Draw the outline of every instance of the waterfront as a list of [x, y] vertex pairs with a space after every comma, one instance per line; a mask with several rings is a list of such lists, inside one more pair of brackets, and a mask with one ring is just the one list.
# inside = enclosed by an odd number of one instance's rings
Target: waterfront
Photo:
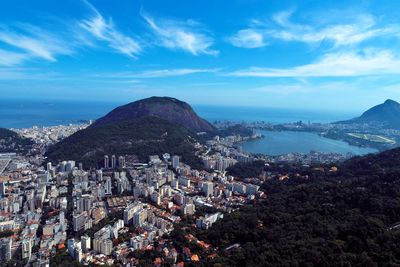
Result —
[[243, 150], [247, 152], [265, 154], [274, 156], [291, 153], [309, 153], [310, 151], [314, 151], [324, 153], [335, 153], [344, 154], [351, 153], [355, 155], [362, 155], [376, 152], [378, 151], [372, 148], [352, 146], [345, 142], [331, 139], [320, 136], [316, 133], [292, 131], [264, 131], [257, 131], [262, 134], [264, 138], [248, 141], [241, 145]]

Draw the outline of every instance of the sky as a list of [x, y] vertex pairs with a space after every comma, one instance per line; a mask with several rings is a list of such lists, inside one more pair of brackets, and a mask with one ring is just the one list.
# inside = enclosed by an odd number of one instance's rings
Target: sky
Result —
[[0, 92], [3, 99], [28, 99], [127, 102], [155, 95], [175, 97], [195, 105], [243, 106], [338, 110], [363, 110], [389, 99], [400, 100], [400, 1], [387, 0], [367, 1], [328, 0], [324, 1], [220, 0], [164, 0], [71, 0], [65, 1], [43, 0], [2, 0], [0, 11]]

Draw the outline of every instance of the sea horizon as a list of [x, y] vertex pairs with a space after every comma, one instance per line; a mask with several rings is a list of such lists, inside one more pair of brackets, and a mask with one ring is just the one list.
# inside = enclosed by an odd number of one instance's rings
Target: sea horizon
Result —
[[[43, 127], [74, 124], [79, 124], [91, 120], [95, 120], [105, 115], [112, 110], [117, 107], [125, 104], [120, 102], [65, 100], [66, 101], [52, 100], [9, 100], [0, 100], [0, 127], [5, 128], [29, 128], [34, 126]], [[237, 106], [224, 106], [195, 104], [191, 106], [199, 116], [213, 123], [217, 121], [248, 122], [262, 121], [275, 124], [296, 122], [299, 121], [315, 123], [327, 123], [354, 118], [360, 114], [354, 111], [312, 110], [308, 109], [288, 108]]]

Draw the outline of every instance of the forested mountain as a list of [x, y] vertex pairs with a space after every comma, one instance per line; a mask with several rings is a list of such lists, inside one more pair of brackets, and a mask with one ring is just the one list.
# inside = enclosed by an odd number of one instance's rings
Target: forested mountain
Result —
[[28, 151], [31, 147], [33, 143], [33, 141], [29, 139], [25, 138], [22, 137], [15, 132], [4, 128], [0, 128], [0, 153], [9, 152], [15, 152], [17, 153], [24, 152]]
[[400, 128], [400, 104], [394, 100], [388, 99], [383, 103], [373, 107], [365, 112], [359, 117], [350, 120], [339, 122], [340, 123], [350, 124], [355, 123], [374, 123], [381, 124], [388, 128]]
[[202, 164], [201, 160], [194, 154], [195, 150], [193, 144], [195, 141], [193, 132], [179, 125], [157, 117], [142, 117], [142, 118], [92, 127], [79, 131], [49, 148], [46, 155], [50, 161], [55, 162], [69, 159], [84, 163], [88, 167], [101, 167], [102, 160], [105, 155], [136, 155], [143, 162], [147, 161], [149, 155], [160, 155], [167, 152], [181, 156], [183, 161], [195, 167], [201, 168]]
[[[104, 155], [136, 155], [142, 163], [147, 161], [149, 155], [160, 155], [164, 153], [176, 154], [182, 157], [182, 161], [194, 168], [203, 169], [202, 161], [195, 155], [194, 142], [203, 142], [217, 135], [225, 136], [235, 134], [247, 136], [252, 134], [252, 130], [239, 125], [219, 130], [205, 120], [200, 118], [187, 103], [168, 97], [151, 97], [116, 108], [87, 128], [76, 133], [49, 148], [46, 154], [49, 160], [55, 163], [62, 160], [73, 160], [84, 163], [86, 167], [100, 167]], [[200, 135], [196, 135], [199, 131], [204, 132]]]
[[95, 127], [103, 125], [121, 122], [125, 121], [149, 116], [161, 118], [170, 122], [178, 124], [195, 132], [205, 131], [205, 132], [214, 130], [214, 127], [208, 122], [197, 115], [189, 104], [174, 98], [168, 97], [151, 97], [137, 101], [118, 107], [103, 117], [95, 121], [95, 123], [90, 127]]

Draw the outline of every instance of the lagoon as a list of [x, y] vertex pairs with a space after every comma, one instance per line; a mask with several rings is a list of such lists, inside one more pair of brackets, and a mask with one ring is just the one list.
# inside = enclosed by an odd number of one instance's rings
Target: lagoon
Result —
[[241, 145], [243, 150], [247, 152], [264, 154], [273, 156], [291, 153], [308, 153], [311, 151], [315, 151], [325, 153], [335, 153], [344, 154], [351, 153], [355, 155], [364, 155], [370, 153], [379, 152], [375, 149], [371, 148], [353, 146], [343, 141], [326, 138], [321, 136], [316, 133], [292, 131], [271, 131], [261, 130], [257, 132], [264, 136], [264, 138], [248, 141]]

